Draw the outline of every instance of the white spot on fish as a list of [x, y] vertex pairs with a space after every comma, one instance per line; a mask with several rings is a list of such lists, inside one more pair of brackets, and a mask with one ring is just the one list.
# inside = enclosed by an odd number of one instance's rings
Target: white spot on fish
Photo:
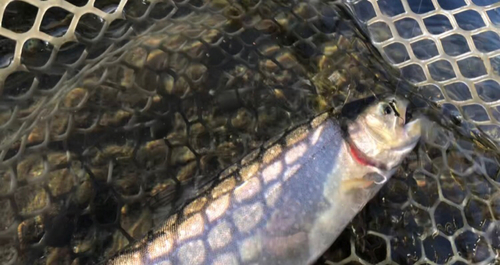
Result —
[[307, 149], [307, 148], [306, 144], [302, 143], [301, 143], [287, 151], [285, 155], [285, 160], [287, 164], [291, 164], [295, 162], [296, 160], [304, 155]]
[[248, 262], [254, 260], [259, 257], [262, 251], [262, 243], [261, 236], [259, 235], [254, 235], [254, 236], [244, 239], [240, 246], [239, 247], [240, 256], [243, 262]]
[[168, 255], [172, 251], [174, 244], [174, 240], [171, 233], [170, 232], [166, 232], [166, 234], [160, 237], [153, 240], [147, 247], [147, 252], [149, 256], [149, 259], [155, 259], [159, 257], [164, 257]]
[[245, 182], [234, 190], [234, 198], [239, 202], [253, 198], [256, 194], [260, 192], [261, 188], [260, 181], [258, 178], [252, 178]]
[[324, 128], [324, 126], [321, 126], [317, 128], [314, 132], [310, 139], [310, 141], [311, 145], [315, 145], [319, 140], [321, 136], [321, 134]]
[[294, 176], [301, 167], [300, 163], [287, 169], [284, 174], [283, 179], [285, 181], [289, 180], [290, 178]]
[[204, 229], [204, 222], [203, 218], [201, 214], [195, 214], [195, 215], [185, 220], [183, 223], [179, 225], [178, 232], [178, 242], [182, 242], [184, 240], [192, 238], [202, 234]]
[[277, 161], [272, 164], [268, 166], [264, 169], [262, 173], [262, 177], [264, 181], [266, 184], [277, 178], [278, 178], [279, 174], [281, 174], [283, 170], [283, 166], [281, 161]]
[[213, 263], [213, 265], [238, 265], [238, 261], [236, 255], [232, 253], [224, 253], [224, 254], [217, 256]]
[[206, 213], [209, 222], [212, 222], [216, 220], [225, 213], [226, 210], [228, 209], [230, 200], [229, 195], [225, 195], [212, 202], [207, 206]]
[[272, 185], [266, 190], [264, 195], [266, 200], [266, 204], [270, 207], [274, 207], [274, 206], [280, 197], [280, 196], [282, 192], [282, 184], [283, 183], [279, 182]]
[[202, 240], [195, 240], [197, 241], [192, 241], [183, 245], [179, 247], [178, 254], [178, 258], [180, 262], [180, 264], [187, 265], [196, 265], [203, 264], [205, 261], [205, 248]]
[[208, 242], [212, 250], [216, 250], [220, 248], [224, 247], [228, 244], [229, 244], [232, 239], [232, 236], [230, 227], [228, 222], [224, 221], [214, 226], [208, 234]]
[[245, 205], [238, 208], [234, 211], [233, 215], [233, 219], [234, 223], [240, 232], [243, 233], [248, 232], [258, 224], [262, 219], [264, 211], [262, 203], [258, 202], [250, 205]]

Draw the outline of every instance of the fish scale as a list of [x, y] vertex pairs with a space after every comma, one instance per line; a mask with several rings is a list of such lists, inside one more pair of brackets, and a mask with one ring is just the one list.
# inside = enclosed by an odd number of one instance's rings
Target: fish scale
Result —
[[[0, 27], [2, 95], [0, 113], [1, 128], [0, 227], [0, 263], [13, 264], [84, 264], [110, 257], [161, 224], [219, 172], [285, 129], [331, 107], [340, 107], [344, 102], [408, 85], [397, 80], [397, 73], [383, 63], [343, 9], [334, 2], [239, 1], [97, 1], [88, 5], [86, 1], [25, 1], [0, 3], [4, 21]], [[447, 122], [447, 129], [437, 127], [430, 132], [417, 154], [408, 160], [319, 262], [324, 263], [414, 263], [471, 262], [494, 263], [498, 258], [498, 158], [484, 138], [468, 137], [470, 132], [476, 133], [473, 126], [460, 131]], [[58, 237], [57, 228], [71, 237]], [[6, 22], [15, 16], [17, 23]], [[52, 18], [54, 10], [62, 15]], [[448, 213], [458, 219], [447, 219]]]

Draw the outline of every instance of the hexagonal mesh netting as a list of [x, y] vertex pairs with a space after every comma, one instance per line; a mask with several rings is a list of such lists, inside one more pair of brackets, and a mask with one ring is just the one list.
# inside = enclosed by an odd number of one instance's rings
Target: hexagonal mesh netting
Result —
[[428, 99], [434, 101], [474, 122], [495, 141], [500, 141], [499, 127], [500, 123], [500, 86], [499, 82], [500, 70], [500, 36], [500, 2], [495, 0], [459, 0], [455, 1], [439, 0], [378, 0], [347, 0], [350, 7], [368, 32], [373, 43], [391, 65], [400, 69], [405, 78], [419, 87], [419, 91]]
[[[220, 171], [236, 162], [268, 139], [278, 136], [286, 129], [330, 108], [339, 109], [345, 102], [378, 93], [414, 90], [384, 63], [358, 28], [343, 5], [337, 1], [121, 0], [24, 0], [0, 2], [1, 39], [0, 82], [0, 264], [93, 264], [109, 258], [146, 235], [214, 179]], [[415, 103], [427, 106], [436, 117], [436, 126], [398, 172], [321, 259], [317, 264], [457, 263], [498, 263], [500, 247], [500, 201], [498, 152], [487, 140], [468, 135], [478, 129], [466, 122], [485, 115], [467, 116], [462, 124], [442, 117], [438, 109], [415, 95]], [[434, 79], [441, 90], [427, 83], [419, 83], [432, 99], [444, 100], [468, 113], [466, 105], [488, 111], [489, 117], [494, 117], [495, 91], [492, 75], [475, 79], [462, 73], [450, 81], [436, 79], [432, 73], [444, 76], [451, 72], [432, 56], [432, 51], [416, 44], [403, 42], [396, 38], [378, 39], [388, 33], [381, 23], [376, 35], [371, 35], [376, 47], [383, 42], [384, 56], [399, 67], [410, 65], [401, 49], [412, 46], [415, 57], [410, 60], [414, 65], [438, 63], [424, 71], [423, 77]], [[482, 68], [467, 58], [495, 58], [484, 51], [496, 43], [485, 40], [494, 30], [473, 32], [468, 35], [454, 27], [452, 31], [482, 44], [474, 44], [479, 51], [453, 57], [438, 50], [458, 71], [461, 66], [488, 71], [494, 68], [494, 61]], [[382, 6], [384, 1], [359, 1], [352, 4], [359, 18], [367, 22], [371, 33], [377, 19], [368, 20], [367, 14], [380, 15], [377, 3]], [[450, 39], [449, 53], [460, 53], [460, 40]], [[403, 77], [418, 78], [418, 70], [403, 71]], [[389, 29], [398, 29], [397, 23], [384, 19]], [[479, 125], [496, 125], [494, 121], [479, 121]], [[410, 22], [403, 21], [401, 27], [413, 27]], [[447, 28], [438, 24], [435, 30]]]

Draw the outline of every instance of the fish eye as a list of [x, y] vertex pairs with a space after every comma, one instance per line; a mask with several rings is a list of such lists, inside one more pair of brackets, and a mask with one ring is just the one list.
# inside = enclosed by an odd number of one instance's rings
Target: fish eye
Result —
[[382, 108], [381, 110], [384, 115], [390, 115], [392, 113], [392, 109], [390, 105], [386, 104], [384, 104], [383, 103]]

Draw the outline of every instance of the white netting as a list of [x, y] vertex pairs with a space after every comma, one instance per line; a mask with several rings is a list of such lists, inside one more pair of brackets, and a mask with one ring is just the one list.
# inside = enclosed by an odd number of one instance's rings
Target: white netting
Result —
[[357, 1], [347, 0], [349, 5], [369, 34], [372, 42], [388, 62], [399, 69], [405, 78], [419, 87], [420, 93], [430, 100], [434, 101], [475, 123], [496, 141], [500, 141], [500, 86], [499, 82], [500, 72], [500, 2], [493, 0], [375, 0], [367, 0]]
[[[12, 1], [0, 2], [0, 161], [0, 264], [54, 264], [89, 263], [111, 256], [131, 242], [141, 238], [163, 219], [156, 220], [152, 215], [159, 207], [166, 212], [177, 205], [183, 190], [199, 188], [220, 170], [232, 164], [263, 142], [289, 127], [330, 107], [341, 107], [343, 102], [406, 86], [390, 75], [391, 70], [379, 59], [337, 1], [321, 1], [135, 0], [34, 0]], [[392, 180], [318, 263], [391, 263], [498, 262], [500, 218], [499, 168], [496, 154], [484, 150], [489, 146], [437, 127]], [[499, 41], [495, 24], [495, 5], [485, 5], [486, 0], [455, 4], [461, 1], [423, 1], [413, 13], [414, 1], [385, 0], [373, 1], [349, 1], [357, 19], [364, 23], [375, 45], [389, 62], [403, 70], [402, 75], [415, 83], [426, 98], [459, 111], [497, 139], [500, 91], [497, 87]], [[470, 9], [479, 14], [484, 25], [473, 19], [461, 26], [459, 13]], [[451, 26], [442, 23], [444, 16]]]

